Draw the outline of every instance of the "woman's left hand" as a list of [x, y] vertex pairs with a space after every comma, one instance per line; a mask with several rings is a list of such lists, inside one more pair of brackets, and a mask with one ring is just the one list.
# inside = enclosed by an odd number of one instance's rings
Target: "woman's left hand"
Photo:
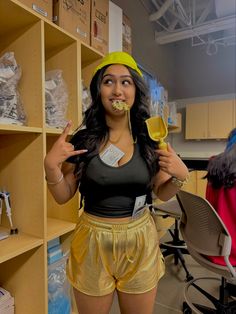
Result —
[[186, 166], [173, 149], [169, 143], [167, 145], [167, 150], [163, 150], [157, 149], [156, 152], [158, 153], [159, 157], [159, 163], [160, 169], [171, 176], [173, 176], [179, 179], [180, 180], [184, 180], [188, 177], [189, 171], [188, 173], [188, 169]]

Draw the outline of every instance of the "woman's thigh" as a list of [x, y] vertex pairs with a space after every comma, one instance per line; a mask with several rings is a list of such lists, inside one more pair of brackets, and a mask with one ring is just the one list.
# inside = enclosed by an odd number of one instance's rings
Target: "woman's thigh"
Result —
[[76, 303], [78, 312], [80, 314], [109, 314], [110, 309], [112, 305], [114, 292], [110, 294], [103, 296], [90, 296], [80, 292], [78, 290], [74, 289], [73, 288]]
[[157, 287], [147, 292], [139, 294], [130, 294], [117, 291], [121, 313], [122, 314], [134, 314], [132, 313], [139, 314], [152, 314], [154, 306], [157, 289]]

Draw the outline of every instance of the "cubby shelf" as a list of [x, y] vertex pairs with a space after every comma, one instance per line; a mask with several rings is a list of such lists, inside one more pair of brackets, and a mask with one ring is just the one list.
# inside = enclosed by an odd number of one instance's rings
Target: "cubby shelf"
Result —
[[[66, 205], [58, 205], [52, 197], [47, 188], [43, 166], [44, 156], [61, 133], [62, 129], [47, 127], [45, 121], [45, 72], [52, 70], [61, 69], [67, 86], [69, 98], [66, 119], [72, 121], [74, 130], [78, 127], [82, 120], [81, 92], [82, 88], [82, 77], [90, 78], [95, 63], [102, 57], [101, 53], [90, 47], [56, 25], [16, 0], [5, 0], [0, 2], [0, 57], [7, 52], [13, 52], [17, 63], [22, 68], [22, 74], [18, 86], [21, 99], [27, 118], [26, 125], [14, 125], [0, 124], [0, 190], [10, 191], [13, 225], [18, 227], [19, 233], [0, 241], [0, 285], [11, 292], [15, 299], [15, 314], [48, 314], [47, 271], [47, 242], [57, 237], [61, 239], [63, 251], [68, 251], [73, 232], [78, 218], [79, 198], [78, 192]], [[1, 230], [10, 230], [9, 223], [6, 213], [5, 207], [3, 207], [1, 223]]]
[[45, 131], [47, 135], [60, 135], [62, 133], [62, 129], [60, 128], [46, 128]]
[[[37, 247], [43, 244], [43, 239], [39, 239], [23, 233], [19, 232], [19, 234], [13, 235], [1, 241], [0, 242], [0, 250], [1, 254], [0, 259], [0, 263], [2, 263], [25, 252]], [[1, 228], [1, 231], [7, 231], [7, 229], [5, 228]]]
[[74, 223], [68, 222], [63, 220], [48, 218], [47, 221], [47, 241], [49, 241], [57, 237], [63, 236], [62, 235], [74, 230], [76, 224]]
[[17, 125], [6, 125], [0, 124], [0, 134], [23, 133], [42, 133], [42, 128], [38, 127], [32, 127]]

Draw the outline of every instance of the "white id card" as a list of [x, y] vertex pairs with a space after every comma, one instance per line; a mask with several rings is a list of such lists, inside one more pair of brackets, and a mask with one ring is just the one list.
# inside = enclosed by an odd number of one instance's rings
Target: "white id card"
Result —
[[117, 166], [118, 161], [124, 156], [124, 152], [119, 149], [119, 148], [112, 144], [111, 144], [101, 153], [100, 157], [102, 161], [108, 165], [113, 166]]
[[145, 206], [146, 200], [146, 195], [144, 195], [136, 197], [133, 211], [132, 216], [132, 218], [136, 218], [140, 215], [142, 214], [145, 209], [144, 204]]

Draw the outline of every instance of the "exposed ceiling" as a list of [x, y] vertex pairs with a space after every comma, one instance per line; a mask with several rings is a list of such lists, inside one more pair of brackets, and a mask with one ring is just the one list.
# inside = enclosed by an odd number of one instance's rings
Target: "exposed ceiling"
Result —
[[148, 12], [150, 21], [155, 27], [155, 38], [156, 42], [162, 45], [186, 39], [190, 39], [193, 47], [204, 44], [207, 46], [207, 54], [213, 54], [217, 53], [218, 46], [221, 45], [227, 46], [236, 44], [236, 0], [152, 0], [141, 0]]

